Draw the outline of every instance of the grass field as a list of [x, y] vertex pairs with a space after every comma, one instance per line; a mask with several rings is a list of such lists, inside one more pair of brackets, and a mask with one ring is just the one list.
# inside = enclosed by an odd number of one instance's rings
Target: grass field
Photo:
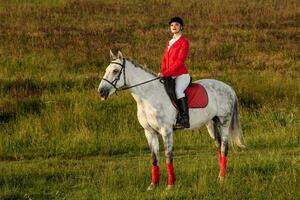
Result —
[[[300, 199], [300, 51], [300, 2], [295, 0], [273, 1], [220, 0], [204, 1], [174, 1], [158, 0], [148, 1], [132, 0], [128, 1], [112, 0], [108, 1], [96, 0], [0, 0], [0, 200], [5, 199]], [[175, 15], [183, 16], [186, 24], [184, 33], [190, 42], [190, 53], [187, 63], [194, 79], [212, 78], [224, 81], [234, 88], [239, 98], [243, 133], [248, 148], [244, 150], [230, 150], [228, 176], [222, 186], [217, 182], [218, 167], [215, 147], [205, 128], [199, 130], [175, 132], [174, 140], [175, 156], [174, 164], [177, 180], [174, 190], [166, 192], [166, 173], [162, 144], [160, 164], [162, 171], [162, 181], [158, 189], [153, 192], [145, 192], [151, 180], [150, 152], [145, 137], [136, 117], [136, 105], [129, 92], [123, 92], [105, 102], [100, 102], [97, 91], [100, 78], [109, 62], [109, 49], [122, 50], [123, 54], [158, 72], [164, 47], [169, 38], [167, 21]]]

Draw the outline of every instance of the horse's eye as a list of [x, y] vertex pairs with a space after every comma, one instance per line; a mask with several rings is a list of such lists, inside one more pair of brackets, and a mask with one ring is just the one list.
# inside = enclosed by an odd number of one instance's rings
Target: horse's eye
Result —
[[115, 74], [116, 74], [120, 71], [118, 69], [114, 69], [113, 72]]

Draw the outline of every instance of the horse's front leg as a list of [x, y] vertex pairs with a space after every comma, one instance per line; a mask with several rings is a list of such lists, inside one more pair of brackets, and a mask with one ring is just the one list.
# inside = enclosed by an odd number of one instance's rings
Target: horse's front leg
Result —
[[159, 143], [158, 139], [157, 134], [154, 130], [150, 129], [145, 129], [145, 135], [147, 139], [151, 151], [152, 165], [152, 181], [150, 185], [147, 189], [149, 192], [149, 190], [153, 190], [159, 183], [160, 179], [160, 171], [158, 163], [159, 159]]
[[167, 180], [168, 185], [167, 189], [171, 189], [173, 185], [175, 182], [175, 176], [173, 164], [173, 131], [165, 131], [162, 133], [162, 137], [164, 142], [165, 153], [167, 169], [168, 177], [168, 182]]

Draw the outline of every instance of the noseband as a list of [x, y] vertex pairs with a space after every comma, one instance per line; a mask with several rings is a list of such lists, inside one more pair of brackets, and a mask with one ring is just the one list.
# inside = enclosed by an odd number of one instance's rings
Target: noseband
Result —
[[123, 60], [122, 64], [118, 62], [112, 61], [111, 64], [116, 64], [121, 66], [121, 69], [117, 77], [118, 78], [116, 78], [112, 81], [106, 80], [108, 79], [103, 78], [101, 79], [107, 82], [115, 88], [116, 92], [119, 91], [125, 90], [139, 86], [156, 80], [160, 79], [160, 77], [157, 77], [153, 79], [137, 84], [129, 87], [123, 87], [123, 86], [119, 88], [116, 87], [117, 83], [120, 79], [122, 72], [123, 70], [124, 72], [124, 77], [123, 75], [124, 81], [124, 86], [127, 86], [126, 81], [126, 74], [125, 70], [126, 60], [124, 57]]

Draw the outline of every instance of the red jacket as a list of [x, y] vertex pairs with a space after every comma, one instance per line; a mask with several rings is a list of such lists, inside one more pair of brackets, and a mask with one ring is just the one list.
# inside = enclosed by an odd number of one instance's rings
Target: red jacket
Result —
[[188, 69], [184, 63], [188, 55], [189, 48], [189, 44], [186, 38], [182, 35], [181, 35], [179, 39], [171, 46], [169, 50], [168, 49], [168, 44], [166, 45], [162, 61], [160, 73], [165, 77], [172, 76], [177, 76], [188, 73]]

